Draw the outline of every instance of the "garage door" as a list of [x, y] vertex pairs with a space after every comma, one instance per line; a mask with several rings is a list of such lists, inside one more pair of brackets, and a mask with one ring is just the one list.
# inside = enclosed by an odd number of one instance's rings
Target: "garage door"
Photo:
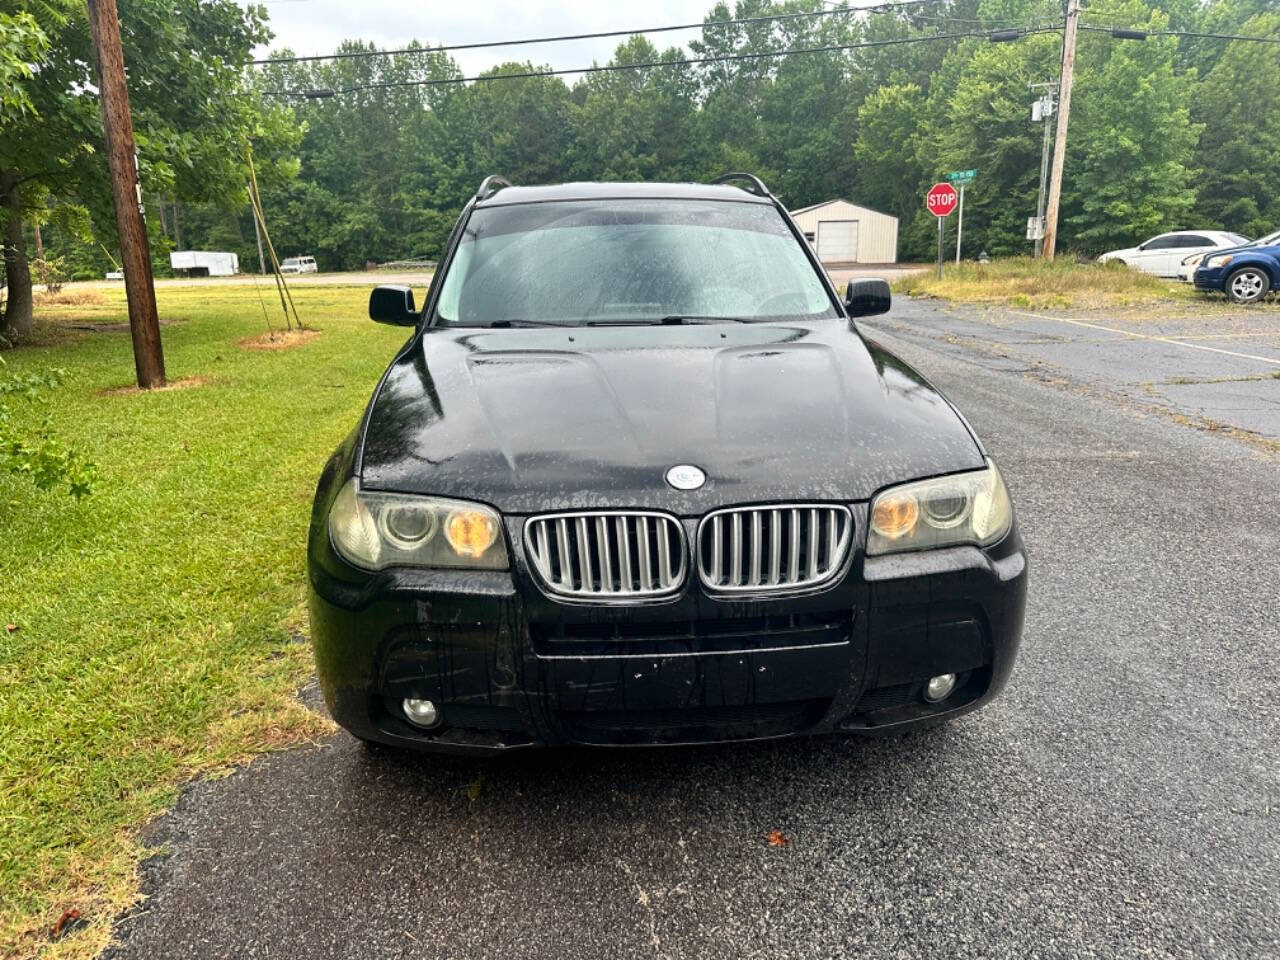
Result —
[[859, 222], [854, 220], [836, 221], [819, 221], [818, 225], [816, 246], [818, 257], [822, 262], [853, 262], [857, 260], [858, 237]]

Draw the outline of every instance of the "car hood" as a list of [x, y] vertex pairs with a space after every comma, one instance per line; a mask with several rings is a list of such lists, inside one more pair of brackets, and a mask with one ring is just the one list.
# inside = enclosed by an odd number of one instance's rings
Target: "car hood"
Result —
[[[605, 506], [662, 508], [689, 516], [724, 503], [799, 500], [865, 500], [887, 484], [983, 466], [983, 453], [965, 423], [938, 391], [895, 355], [863, 339], [846, 321], [554, 329], [430, 329], [410, 344], [389, 369], [368, 413], [360, 464], [363, 487], [487, 501], [507, 513]], [[708, 482], [696, 491], [676, 491], [664, 482], [665, 471], [680, 463], [703, 468]]]
[[1270, 244], [1262, 246], [1251, 243], [1237, 246], [1213, 249], [1204, 252], [1205, 257], [1215, 257], [1227, 254], [1252, 253], [1259, 253], [1274, 258], [1280, 258], [1280, 246]]

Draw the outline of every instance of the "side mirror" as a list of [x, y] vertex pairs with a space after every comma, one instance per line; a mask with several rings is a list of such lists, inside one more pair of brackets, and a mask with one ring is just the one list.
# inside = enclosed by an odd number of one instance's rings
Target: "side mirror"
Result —
[[888, 282], [882, 279], [867, 279], [849, 282], [846, 292], [845, 301], [846, 313], [851, 317], [860, 317], [887, 313], [891, 306], [891, 292]]
[[398, 285], [380, 285], [371, 292], [369, 303], [369, 317], [376, 322], [400, 326], [416, 326], [420, 317], [416, 310], [413, 292], [410, 287]]

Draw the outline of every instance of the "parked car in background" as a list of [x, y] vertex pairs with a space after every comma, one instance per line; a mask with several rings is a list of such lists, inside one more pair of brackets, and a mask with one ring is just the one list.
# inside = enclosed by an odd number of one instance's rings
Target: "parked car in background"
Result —
[[1194, 283], [1197, 290], [1224, 292], [1232, 302], [1246, 304], [1258, 302], [1271, 291], [1280, 288], [1280, 240], [1274, 240], [1269, 245], [1252, 245], [1208, 254], [1195, 272]]
[[308, 256], [287, 257], [280, 265], [281, 274], [302, 274], [318, 272], [318, 267], [314, 257]]
[[[1194, 274], [1208, 254], [1204, 253], [1196, 253], [1183, 258], [1178, 275], [1179, 279], [1189, 283], [1194, 282]], [[1280, 245], [1280, 230], [1238, 247], [1209, 251], [1215, 255], [1228, 253], [1249, 248]]]
[[1250, 242], [1248, 238], [1233, 233], [1221, 231], [1177, 231], [1158, 235], [1135, 247], [1106, 252], [1097, 259], [1101, 262], [1117, 261], [1154, 275], [1165, 277], [1177, 277], [1182, 259], [1190, 255], [1239, 246]]

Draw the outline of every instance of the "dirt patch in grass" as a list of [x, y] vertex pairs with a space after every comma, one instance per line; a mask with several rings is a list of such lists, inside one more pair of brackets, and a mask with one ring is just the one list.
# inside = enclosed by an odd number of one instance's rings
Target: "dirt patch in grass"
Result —
[[309, 342], [319, 337], [320, 331], [313, 329], [294, 329], [285, 331], [276, 331], [238, 341], [238, 346], [249, 350], [268, 351], [289, 349]]
[[[83, 340], [87, 334], [109, 334], [128, 333], [130, 329], [128, 322], [107, 321], [95, 322], [92, 315], [80, 311], [95, 309], [93, 304], [81, 305], [77, 312], [63, 317], [42, 316], [37, 318], [33, 334], [15, 345], [20, 348], [61, 346]], [[186, 317], [159, 318], [161, 328], [176, 327], [189, 321]], [[119, 315], [111, 305], [100, 305], [103, 317], [113, 317]]]
[[34, 293], [34, 303], [39, 306], [82, 306], [91, 305], [96, 306], [104, 304], [106, 300], [100, 291], [89, 289], [64, 289], [55, 293], [43, 292], [38, 291]]
[[145, 390], [135, 385], [131, 385], [102, 389], [96, 392], [98, 396], [125, 396], [145, 393], [147, 394], [188, 389], [206, 385], [211, 382], [211, 378], [206, 376], [192, 376], [167, 381], [163, 386]]
[[1152, 276], [1116, 263], [1079, 262], [1069, 259], [1045, 261], [1023, 256], [982, 263], [966, 263], [946, 266], [941, 280], [930, 270], [900, 277], [893, 285], [894, 292], [915, 297], [934, 298], [956, 302], [1047, 309], [1079, 308], [1086, 309], [1128, 307], [1156, 304], [1187, 303], [1196, 296], [1189, 285]]
[[[59, 324], [65, 328], [100, 333], [129, 332], [131, 328], [129, 322], [119, 323], [96, 323], [84, 321]], [[187, 322], [185, 318], [160, 318], [158, 322], [161, 327], [168, 327]]]

